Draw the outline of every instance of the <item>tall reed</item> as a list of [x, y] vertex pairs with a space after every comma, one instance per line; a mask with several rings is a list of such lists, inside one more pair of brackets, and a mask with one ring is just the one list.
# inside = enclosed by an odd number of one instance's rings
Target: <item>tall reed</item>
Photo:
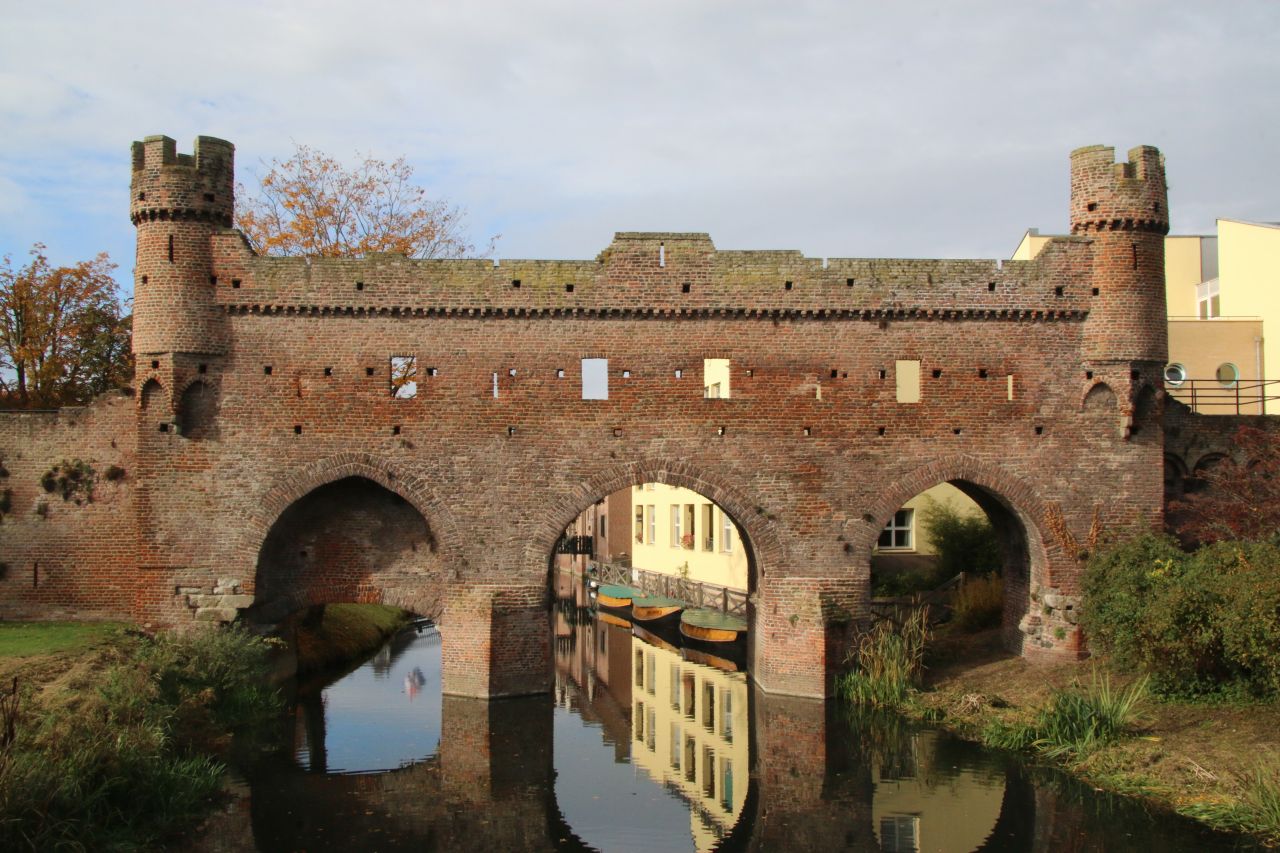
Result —
[[850, 703], [881, 708], [900, 708], [907, 700], [912, 688], [918, 681], [923, 669], [923, 654], [930, 632], [925, 609], [915, 609], [896, 627], [887, 620], [879, 622], [870, 630], [860, 635], [848, 661], [854, 668], [837, 679], [837, 693]]

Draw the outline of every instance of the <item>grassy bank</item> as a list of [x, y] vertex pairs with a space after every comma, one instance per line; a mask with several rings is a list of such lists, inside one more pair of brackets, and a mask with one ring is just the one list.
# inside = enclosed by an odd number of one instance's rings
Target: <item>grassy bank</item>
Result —
[[356, 659], [377, 649], [390, 637], [407, 626], [413, 615], [398, 608], [373, 604], [331, 604], [323, 607], [322, 614], [315, 611], [298, 613], [284, 630], [285, 636], [293, 635], [300, 674], [318, 671]]
[[1177, 700], [1150, 694], [1143, 679], [1115, 669], [1104, 659], [1082, 665], [1035, 666], [1003, 650], [997, 629], [973, 633], [943, 633], [933, 638], [925, 658], [924, 679], [895, 706], [900, 713], [943, 726], [960, 735], [999, 748], [1015, 749], [1062, 767], [1102, 789], [1141, 798], [1222, 829], [1250, 832], [1280, 843], [1280, 754], [1275, 733], [1280, 730], [1280, 705], [1273, 701], [1241, 699]]
[[229, 740], [229, 731], [278, 712], [276, 695], [263, 687], [267, 645], [238, 631], [212, 631], [184, 636], [151, 637], [116, 626], [97, 624], [0, 624], [0, 834], [0, 849], [134, 850], [157, 846], [206, 812], [219, 788], [222, 769], [215, 757]]

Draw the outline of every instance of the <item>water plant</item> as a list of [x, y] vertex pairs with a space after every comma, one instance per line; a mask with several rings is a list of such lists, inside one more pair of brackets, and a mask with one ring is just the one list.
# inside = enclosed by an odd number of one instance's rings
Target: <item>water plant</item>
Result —
[[1038, 713], [1034, 727], [1037, 736], [1031, 746], [1050, 758], [1080, 757], [1101, 744], [1115, 740], [1136, 724], [1140, 706], [1148, 692], [1149, 679], [1144, 677], [1121, 690], [1114, 689], [1108, 676], [1099, 677], [1095, 669], [1089, 688], [1078, 685], [1056, 692], [1049, 704]]
[[1239, 774], [1239, 796], [1234, 799], [1191, 803], [1179, 809], [1181, 813], [1226, 830], [1250, 832], [1261, 836], [1273, 843], [1280, 842], [1280, 766], [1259, 764], [1252, 771]]
[[999, 625], [1003, 611], [1003, 580], [998, 574], [989, 574], [966, 582], [957, 593], [953, 605], [955, 624], [963, 630], [974, 631]]
[[899, 708], [905, 704], [923, 669], [923, 653], [930, 633], [925, 608], [916, 608], [897, 626], [887, 620], [880, 621], [870, 630], [859, 635], [847, 662], [852, 665], [851, 671], [838, 677], [836, 687], [838, 695], [852, 703], [880, 708]]

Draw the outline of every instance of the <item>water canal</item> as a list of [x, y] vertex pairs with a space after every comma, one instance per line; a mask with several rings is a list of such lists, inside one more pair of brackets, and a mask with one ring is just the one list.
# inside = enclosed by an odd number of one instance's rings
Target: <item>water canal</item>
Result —
[[1063, 776], [901, 720], [857, 720], [836, 705], [772, 698], [753, 690], [745, 673], [720, 660], [713, 665], [662, 637], [642, 637], [624, 623], [562, 599], [552, 611], [555, 666], [554, 695], [491, 703], [441, 696], [441, 639], [434, 629], [401, 634], [359, 666], [318, 681], [297, 684], [294, 704], [266, 749], [244, 750], [235, 772], [244, 779], [244, 794], [216, 849], [279, 851], [514, 850], [691, 851], [728, 850], [1006, 851], [1194, 851], [1252, 849], [1248, 843], [1089, 789]]

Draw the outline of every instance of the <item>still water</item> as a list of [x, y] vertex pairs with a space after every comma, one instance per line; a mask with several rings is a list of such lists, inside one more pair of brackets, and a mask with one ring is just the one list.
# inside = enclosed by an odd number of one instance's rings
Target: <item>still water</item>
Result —
[[510, 850], [695, 851], [723, 850], [1010, 851], [1193, 851], [1252, 849], [1247, 843], [1091, 790], [1064, 777], [899, 719], [856, 719], [836, 705], [768, 697], [754, 690], [737, 664], [680, 649], [672, 637], [639, 635], [625, 624], [563, 602], [553, 611], [555, 686], [553, 696], [495, 702], [441, 697], [439, 635], [432, 629], [401, 634], [360, 667], [297, 687], [295, 705], [267, 748], [248, 751], [237, 769], [246, 781], [239, 826], [221, 829], [225, 849], [276, 851]]

